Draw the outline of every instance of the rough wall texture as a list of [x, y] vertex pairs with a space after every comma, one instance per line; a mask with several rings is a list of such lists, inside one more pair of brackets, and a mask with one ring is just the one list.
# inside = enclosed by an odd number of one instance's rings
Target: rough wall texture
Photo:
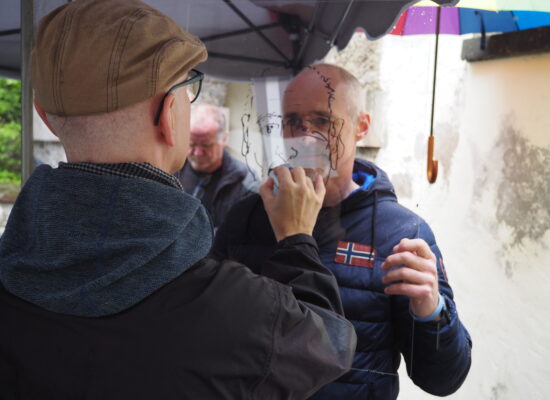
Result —
[[361, 33], [357, 33], [352, 38], [346, 47], [340, 53], [335, 47], [324, 57], [324, 62], [343, 66], [356, 77], [368, 93], [374, 93], [380, 90], [379, 79], [379, 65], [380, 59], [379, 42], [367, 40], [365, 35]]
[[502, 124], [500, 136], [496, 144], [495, 155], [501, 157], [503, 161], [501, 172], [504, 179], [498, 184], [496, 218], [499, 223], [504, 224], [512, 230], [512, 235], [509, 247], [521, 246], [527, 240], [539, 242], [550, 229], [550, 147], [541, 147], [534, 145], [514, 127], [513, 122], [508, 117]]
[[197, 103], [201, 103], [212, 104], [218, 106], [224, 106], [226, 101], [228, 83], [217, 80], [211, 78], [205, 77], [201, 88], [201, 92], [199, 98], [197, 99]]
[[13, 208], [13, 204], [7, 203], [0, 203], [0, 235], [4, 232], [4, 228], [7, 222], [10, 213], [12, 208]]
[[60, 142], [55, 142], [51, 141], [47, 142], [39, 141], [34, 141], [34, 155], [36, 164], [47, 164], [56, 167], [60, 161], [66, 162], [66, 156], [63, 148]]

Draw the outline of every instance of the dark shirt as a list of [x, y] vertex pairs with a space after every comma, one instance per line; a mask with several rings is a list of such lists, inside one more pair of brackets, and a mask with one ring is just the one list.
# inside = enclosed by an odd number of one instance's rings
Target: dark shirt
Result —
[[250, 194], [257, 191], [257, 187], [259, 182], [255, 176], [251, 173], [246, 165], [235, 159], [225, 150], [221, 167], [211, 174], [194, 171], [188, 161], [182, 169], [174, 175], [181, 183], [185, 192], [201, 200], [202, 203], [210, 215], [215, 228], [219, 227], [222, 223], [231, 207], [238, 201]]

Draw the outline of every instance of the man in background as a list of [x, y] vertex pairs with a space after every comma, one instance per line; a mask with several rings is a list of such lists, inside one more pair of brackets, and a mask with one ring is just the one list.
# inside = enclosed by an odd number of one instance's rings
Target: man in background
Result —
[[[356, 158], [356, 145], [368, 132], [371, 117], [363, 110], [363, 95], [358, 80], [343, 68], [321, 63], [305, 69], [292, 80], [285, 91], [283, 102], [283, 137], [287, 148], [292, 150], [292, 165], [305, 167], [309, 177], [324, 176], [327, 191], [313, 234], [319, 244], [322, 262], [336, 275], [346, 316], [354, 325], [359, 339], [352, 370], [336, 381], [324, 387], [312, 397], [317, 400], [395, 400], [399, 392], [398, 369], [402, 354], [407, 365], [407, 372], [415, 384], [431, 394], [443, 396], [456, 391], [466, 378], [471, 362], [471, 339], [458, 317], [452, 291], [444, 273], [442, 257], [431, 229], [425, 221], [411, 211], [400, 205], [386, 173], [373, 163]], [[244, 263], [254, 271], [262, 271], [262, 261], [274, 251], [276, 242], [261, 200], [258, 196], [252, 196], [235, 205], [217, 234], [214, 249], [217, 253]]]
[[212, 226], [201, 202], [185, 193], [173, 173], [182, 168], [188, 150], [190, 107], [199, 94], [203, 74], [193, 68], [208, 57], [204, 44], [162, 13], [137, 0], [75, 0], [56, 9], [41, 20], [32, 61], [36, 110], [47, 125], [60, 139], [69, 160], [58, 167], [38, 166], [20, 192], [0, 242], [0, 399], [66, 400], [71, 399], [133, 400], [258, 399], [302, 399], [350, 368], [356, 338], [351, 324], [344, 318], [335, 278], [320, 262], [317, 246], [311, 235], [324, 192], [323, 181], [308, 181], [303, 170], [279, 168], [280, 194], [275, 197], [269, 181], [260, 188], [278, 240], [277, 250], [264, 264], [263, 276], [255, 275], [242, 264], [206, 257], [212, 245]]
[[215, 230], [222, 223], [226, 214], [233, 204], [252, 192], [257, 192], [258, 182], [256, 178], [243, 163], [233, 158], [225, 149], [228, 139], [225, 116], [221, 108], [207, 104], [198, 104], [192, 107], [191, 116], [191, 136], [187, 161], [183, 168], [175, 174], [183, 186], [185, 191], [200, 200], [210, 214]]

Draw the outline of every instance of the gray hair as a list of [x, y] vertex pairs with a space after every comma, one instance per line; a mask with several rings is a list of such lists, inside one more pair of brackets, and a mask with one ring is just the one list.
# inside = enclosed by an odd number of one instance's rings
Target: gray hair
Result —
[[210, 121], [214, 121], [217, 126], [217, 137], [219, 141], [225, 139], [226, 127], [226, 118], [224, 113], [221, 108], [210, 104], [201, 103], [192, 106], [191, 113], [191, 127], [195, 124], [199, 124], [205, 120]]

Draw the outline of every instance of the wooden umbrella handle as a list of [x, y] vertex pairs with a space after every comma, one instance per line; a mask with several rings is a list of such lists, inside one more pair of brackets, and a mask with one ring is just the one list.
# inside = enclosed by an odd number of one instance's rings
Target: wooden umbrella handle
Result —
[[429, 136], [428, 142], [427, 161], [427, 177], [429, 182], [433, 184], [437, 180], [438, 166], [438, 161], [433, 159], [434, 155], [434, 136]]

